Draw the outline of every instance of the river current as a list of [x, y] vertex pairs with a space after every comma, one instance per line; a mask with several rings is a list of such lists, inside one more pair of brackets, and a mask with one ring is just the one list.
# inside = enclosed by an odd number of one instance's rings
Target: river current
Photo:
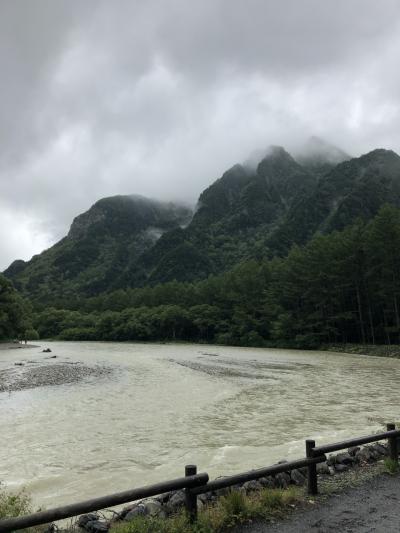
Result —
[[[0, 370], [26, 372], [35, 365], [51, 373], [50, 365], [74, 364], [106, 371], [83, 372], [79, 379], [60, 384], [42, 384], [31, 389], [29, 381], [23, 389], [0, 392], [0, 480], [11, 488], [27, 487], [36, 505], [50, 507], [182, 476], [185, 464], [197, 464], [199, 471], [206, 471], [213, 477], [269, 465], [283, 458], [299, 458], [305, 455], [305, 438], [313, 438], [320, 444], [379, 430], [384, 423], [400, 420], [399, 396], [400, 360], [325, 352], [245, 348], [196, 345], [47, 342], [39, 348], [0, 351]], [[43, 347], [51, 347], [52, 354], [42, 353]], [[44, 359], [55, 354], [55, 359]]]

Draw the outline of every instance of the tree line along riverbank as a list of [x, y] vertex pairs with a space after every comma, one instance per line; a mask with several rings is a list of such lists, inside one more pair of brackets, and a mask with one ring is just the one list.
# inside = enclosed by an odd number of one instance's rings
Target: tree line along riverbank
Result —
[[[52, 306], [35, 299], [34, 309], [26, 320], [13, 328], [6, 328], [4, 314], [0, 338], [10, 338], [11, 333], [24, 328], [24, 335], [29, 328], [30, 337], [53, 338], [68, 340], [149, 341], [183, 341], [245, 346], [276, 347], [315, 349], [326, 345], [331, 347], [360, 345], [369, 346], [388, 346], [388, 356], [398, 352], [392, 347], [400, 342], [400, 210], [386, 205], [370, 223], [360, 221], [340, 232], [315, 236], [306, 246], [293, 248], [287, 257], [243, 261], [230, 271], [196, 282], [172, 282], [137, 288], [123, 288], [91, 297], [76, 292], [67, 298], [59, 298], [54, 294]], [[374, 348], [376, 356], [381, 354], [382, 348]]]

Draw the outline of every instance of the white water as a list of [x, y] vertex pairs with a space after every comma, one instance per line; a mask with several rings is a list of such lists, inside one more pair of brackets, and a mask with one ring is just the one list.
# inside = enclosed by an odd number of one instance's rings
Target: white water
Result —
[[[282, 458], [299, 458], [304, 456], [304, 438], [314, 438], [318, 444], [364, 434], [382, 428], [383, 422], [400, 420], [399, 397], [400, 360], [322, 352], [221, 347], [217, 346], [100, 343], [55, 343], [46, 343], [57, 357], [50, 363], [81, 361], [88, 365], [100, 364], [113, 368], [112, 374], [60, 386], [50, 386], [0, 394], [0, 479], [12, 488], [26, 487], [32, 494], [36, 504], [49, 507], [182, 476], [185, 464], [193, 463], [212, 477], [269, 465]], [[46, 362], [40, 347], [27, 350], [0, 350], [0, 370], [13, 367], [15, 362], [27, 359]]]

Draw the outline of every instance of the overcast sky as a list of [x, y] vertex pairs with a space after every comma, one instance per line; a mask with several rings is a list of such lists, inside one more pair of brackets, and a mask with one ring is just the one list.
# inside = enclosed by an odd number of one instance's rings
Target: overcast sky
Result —
[[378, 146], [400, 151], [400, 1], [394, 0], [0, 0], [0, 270], [17, 258], [28, 259], [65, 235], [74, 216], [89, 208], [99, 198], [110, 195], [137, 193], [156, 198], [195, 202], [199, 193], [233, 163], [242, 161], [254, 150], [278, 143], [290, 149], [311, 135], [321, 136], [356, 156]]

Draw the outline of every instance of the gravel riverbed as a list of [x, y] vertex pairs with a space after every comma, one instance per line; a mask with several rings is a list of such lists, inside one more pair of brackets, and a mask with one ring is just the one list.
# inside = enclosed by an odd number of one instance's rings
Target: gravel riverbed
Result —
[[65, 360], [69, 358], [60, 358], [56, 355], [50, 352], [35, 353], [30, 359], [27, 348], [37, 348], [37, 346], [9, 343], [0, 345], [2, 350], [15, 350], [22, 347], [21, 356], [10, 362], [7, 367], [0, 370], [0, 393], [5, 392], [12, 392], [48, 386], [54, 386], [75, 383], [91, 377], [95, 378], [104, 376], [112, 372], [112, 368], [107, 366], [97, 364], [89, 366], [80, 361]]

